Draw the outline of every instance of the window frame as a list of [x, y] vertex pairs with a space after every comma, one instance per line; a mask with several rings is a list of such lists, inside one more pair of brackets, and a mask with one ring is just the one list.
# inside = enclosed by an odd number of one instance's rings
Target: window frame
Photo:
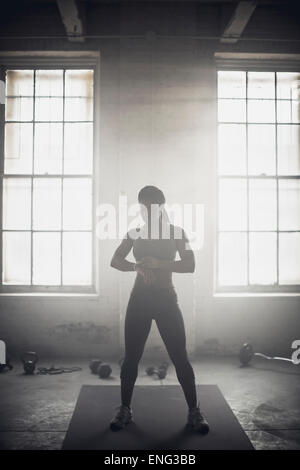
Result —
[[[92, 236], [91, 273], [91, 285], [36, 285], [2, 284], [3, 251], [3, 180], [7, 175], [4, 174], [4, 143], [5, 121], [5, 105], [0, 106], [0, 223], [0, 268], [1, 272], [0, 287], [0, 295], [50, 295], [83, 296], [99, 296], [99, 276], [97, 258], [98, 260], [98, 247], [96, 235], [96, 206], [98, 202], [99, 186], [99, 138], [96, 131], [99, 127], [99, 105], [100, 95], [99, 91], [100, 73], [100, 55], [98, 51], [48, 51], [44, 53], [37, 51], [23, 52], [16, 51], [12, 52], [5, 52], [0, 53], [0, 79], [5, 81], [6, 70], [14, 69], [19, 70], [25, 69], [38, 70], [51, 70], [58, 69], [62, 70], [71, 69], [93, 69], [94, 73], [93, 90], [93, 154], [92, 173], [90, 176], [92, 183], [92, 226], [90, 231]], [[27, 177], [28, 175], [24, 174], [19, 177]], [[74, 176], [80, 177], [83, 175], [79, 174]], [[58, 175], [50, 175], [50, 177], [54, 177]], [[35, 175], [30, 175], [33, 179]], [[63, 232], [62, 227], [59, 232]]]
[[[293, 284], [279, 285], [279, 240], [278, 233], [283, 232], [288, 232], [299, 233], [300, 230], [292, 231], [280, 231], [278, 214], [279, 210], [278, 199], [279, 199], [278, 182], [281, 179], [291, 180], [295, 179], [300, 180], [300, 175], [283, 175], [279, 176], [277, 172], [278, 165], [277, 126], [277, 120], [275, 120], [276, 158], [276, 174], [264, 176], [256, 175], [248, 175], [243, 176], [235, 175], [218, 175], [218, 129], [219, 125], [218, 114], [218, 71], [225, 71], [264, 72], [294, 72], [300, 73], [300, 55], [296, 58], [289, 55], [279, 54], [267, 54], [265, 59], [263, 54], [257, 58], [256, 54], [238, 53], [227, 54], [219, 53], [215, 53], [215, 86], [216, 94], [215, 123], [216, 148], [215, 157], [215, 208], [214, 253], [214, 294], [217, 295], [255, 294], [260, 295], [300, 295], [300, 284]], [[244, 178], [247, 182], [247, 227], [246, 231], [234, 231], [237, 233], [242, 232], [247, 234], [247, 280], [248, 284], [244, 286], [234, 285], [224, 286], [219, 284], [219, 233], [223, 232], [219, 228], [219, 182], [221, 178]], [[249, 225], [249, 178], [258, 179], [272, 179], [276, 181], [277, 219], [277, 228], [271, 232], [277, 234], [276, 246], [277, 264], [277, 283], [271, 285], [253, 284], [249, 284], [249, 232], [250, 234]], [[248, 159], [248, 153], [246, 148], [246, 158]], [[277, 101], [275, 95], [275, 110]], [[292, 125], [298, 125], [300, 128], [300, 122]], [[276, 73], [275, 74], [275, 88], [276, 86]], [[248, 125], [247, 119], [244, 125]]]

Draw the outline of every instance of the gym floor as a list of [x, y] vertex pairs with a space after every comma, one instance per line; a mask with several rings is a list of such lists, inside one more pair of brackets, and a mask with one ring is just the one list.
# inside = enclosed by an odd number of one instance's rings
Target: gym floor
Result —
[[[256, 359], [251, 367], [240, 368], [236, 357], [217, 358], [203, 358], [199, 361], [192, 361], [198, 384], [205, 383], [217, 384], [256, 449], [300, 449], [300, 366], [286, 363]], [[119, 367], [117, 362], [112, 363], [113, 372], [109, 379], [103, 380], [91, 374], [86, 360], [63, 359], [59, 360], [41, 360], [38, 365], [48, 367], [52, 365], [69, 367], [74, 366], [82, 367], [82, 371], [57, 375], [44, 375], [24, 376], [22, 366], [13, 360], [14, 370], [0, 374], [0, 449], [60, 449], [72, 415], [80, 389], [83, 384], [119, 384]], [[141, 361], [137, 384], [156, 384], [161, 387], [160, 381], [146, 375], [145, 369], [151, 361]], [[178, 383], [173, 365], [164, 381], [165, 385]], [[134, 396], [132, 404], [134, 412]]]

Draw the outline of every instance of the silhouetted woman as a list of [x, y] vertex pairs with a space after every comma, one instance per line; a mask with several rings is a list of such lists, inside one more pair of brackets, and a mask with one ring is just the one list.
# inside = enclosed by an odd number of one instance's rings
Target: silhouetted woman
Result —
[[[184, 230], [171, 224], [164, 209], [165, 199], [163, 192], [155, 186], [146, 186], [138, 193], [138, 201], [141, 206], [141, 214], [145, 224], [139, 228], [129, 230], [116, 250], [111, 261], [111, 266], [121, 271], [136, 271], [137, 275], [130, 295], [125, 318], [125, 356], [120, 370], [121, 388], [121, 405], [117, 407], [117, 411], [110, 424], [111, 430], [120, 430], [132, 420], [131, 400], [134, 386], [138, 373], [138, 365], [143, 353], [145, 344], [150, 331], [152, 319], [155, 319], [159, 331], [171, 360], [174, 364], [178, 380], [182, 387], [188, 407], [187, 424], [197, 431], [205, 433], [209, 430], [208, 423], [200, 411], [197, 397], [194, 372], [187, 355], [185, 329], [182, 313], [177, 302], [177, 297], [172, 280], [172, 272], [183, 273], [194, 272], [195, 266], [194, 254], [190, 247]], [[132, 248], [136, 263], [129, 262], [126, 258]], [[174, 261], [178, 250], [181, 259]], [[181, 238], [177, 237], [180, 230]]]

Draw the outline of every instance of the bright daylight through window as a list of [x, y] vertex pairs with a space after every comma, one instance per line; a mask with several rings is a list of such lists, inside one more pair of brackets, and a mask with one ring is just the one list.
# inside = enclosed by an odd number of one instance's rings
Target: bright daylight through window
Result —
[[92, 284], [92, 200], [93, 178], [93, 69], [57, 69], [53, 70], [33, 69], [31, 70], [6, 70], [5, 134], [3, 192], [2, 248], [3, 252], [2, 271], [2, 285], [46, 286], [87, 286]]
[[284, 286], [300, 286], [300, 100], [300, 73], [288, 72], [218, 71], [218, 243], [217, 278], [219, 287], [226, 286], [237, 286], [247, 288], [254, 286], [274, 286], [277, 290]]

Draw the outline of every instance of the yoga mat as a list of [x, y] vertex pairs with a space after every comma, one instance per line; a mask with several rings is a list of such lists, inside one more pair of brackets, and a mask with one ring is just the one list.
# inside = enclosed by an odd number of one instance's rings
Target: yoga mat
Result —
[[133, 421], [120, 431], [115, 432], [109, 429], [109, 423], [120, 403], [120, 386], [112, 385], [83, 385], [67, 432], [61, 449], [98, 450], [204, 450], [252, 450], [253, 446], [228, 405], [217, 385], [206, 385], [197, 385], [197, 391], [200, 407], [210, 424], [210, 431], [206, 436], [186, 428], [187, 414], [188, 408], [180, 385], [135, 385], [131, 404], [133, 412]]

